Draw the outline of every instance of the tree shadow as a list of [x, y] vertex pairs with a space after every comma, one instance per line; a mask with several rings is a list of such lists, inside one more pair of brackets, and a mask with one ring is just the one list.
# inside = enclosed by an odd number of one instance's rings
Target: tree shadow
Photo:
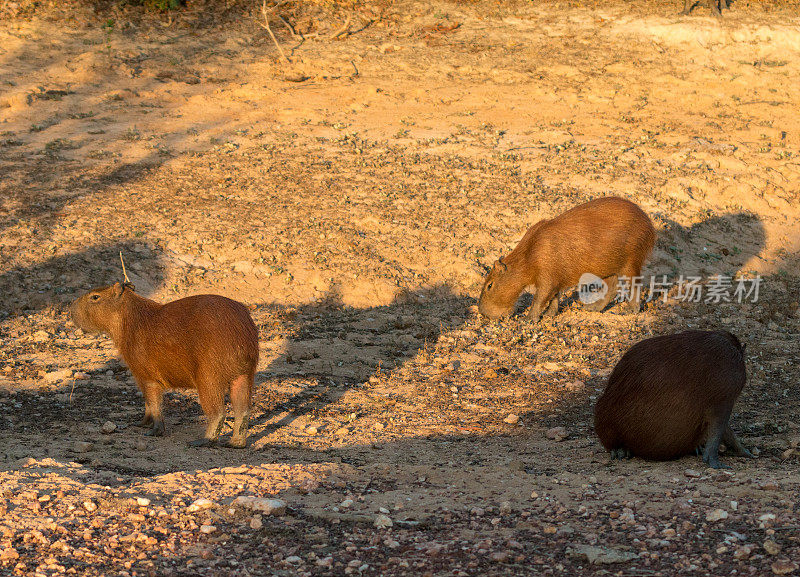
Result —
[[[297, 307], [263, 306], [260, 311], [271, 317], [271, 322], [284, 322], [292, 327], [280, 352], [265, 370], [258, 372], [256, 401], [260, 414], [252, 419], [251, 443], [256, 447], [261, 446], [264, 438], [303, 415], [318, 414], [327, 406], [337, 402], [350, 388], [362, 385], [374, 374], [397, 369], [427, 347], [434, 346], [442, 332], [460, 327], [469, 315], [468, 306], [474, 302], [472, 298], [455, 295], [447, 285], [441, 285], [398, 295], [389, 305], [366, 308], [355, 308], [344, 305], [336, 286], [318, 303]], [[316, 385], [302, 387], [297, 393], [286, 398], [277, 397], [271, 393], [270, 383], [288, 378], [303, 381], [312, 380]]]
[[117, 243], [90, 246], [78, 252], [62, 254], [33, 265], [10, 268], [0, 273], [0, 292], [3, 296], [0, 321], [53, 306], [61, 306], [74, 300], [82, 291], [123, 280], [119, 254], [137, 257], [128, 273], [138, 292], [146, 296], [152, 293], [164, 283], [165, 264], [158, 248], [145, 241], [126, 240]]

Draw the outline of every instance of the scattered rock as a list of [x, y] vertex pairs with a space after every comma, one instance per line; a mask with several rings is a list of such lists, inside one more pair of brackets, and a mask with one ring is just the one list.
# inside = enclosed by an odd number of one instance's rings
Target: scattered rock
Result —
[[117, 425], [111, 421], [107, 421], [102, 425], [101, 429], [103, 433], [108, 434], [112, 433], [117, 429]]
[[701, 477], [701, 473], [700, 472], [693, 469], [687, 469], [684, 471], [684, 475], [689, 478], [697, 478]]
[[352, 506], [353, 504], [353, 500], [348, 498], [341, 502], [339, 506], [343, 508], [348, 508]]
[[218, 529], [213, 525], [202, 525], [200, 528], [201, 533], [208, 534], [210, 534], [216, 531]]
[[551, 428], [546, 431], [546, 438], [557, 441], [561, 441], [567, 438], [569, 434], [565, 428], [561, 426]]
[[505, 423], [510, 424], [516, 424], [519, 422], [520, 418], [519, 416], [513, 413], [510, 413], [504, 420]]
[[728, 518], [728, 512], [722, 509], [714, 509], [716, 510], [706, 512], [706, 520], [709, 522], [717, 522]]
[[774, 574], [779, 575], [787, 575], [797, 570], [798, 568], [798, 564], [788, 559], [780, 559], [772, 563], [771, 568]]
[[43, 381], [47, 384], [52, 384], [68, 379], [72, 376], [72, 371], [69, 369], [64, 369], [46, 373], [43, 377]]
[[136, 500], [137, 505], [141, 507], [145, 507], [147, 506], [151, 503], [150, 499], [143, 497], [137, 497]]
[[260, 530], [263, 526], [262, 516], [259, 514], [255, 515], [254, 515], [249, 524], [250, 528], [254, 530]]
[[779, 487], [778, 483], [772, 480], [768, 480], [770, 481], [765, 481], [759, 484], [759, 488], [763, 490], [777, 491], [781, 487]]
[[566, 384], [565, 387], [568, 391], [573, 392], [577, 392], [582, 391], [585, 387], [585, 383], [580, 380], [576, 380]]
[[638, 554], [619, 549], [607, 547], [587, 545], [576, 545], [571, 548], [567, 549], [567, 554], [574, 558], [583, 559], [587, 561], [591, 564], [614, 564], [628, 562], [638, 558]]
[[234, 500], [233, 504], [238, 505], [251, 510], [258, 511], [266, 515], [281, 516], [286, 513], [287, 506], [286, 502], [280, 499], [272, 499], [249, 496], [239, 496]]
[[769, 540], [764, 540], [763, 547], [768, 554], [772, 555], [776, 555], [780, 552], [781, 548], [775, 541]]
[[82, 503], [83, 508], [87, 511], [90, 512], [97, 510], [97, 506], [94, 502], [90, 500], [87, 500]]
[[382, 514], [378, 514], [375, 518], [373, 523], [376, 528], [380, 529], [384, 529], [392, 527], [393, 525], [392, 521], [388, 515]]
[[293, 555], [288, 557], [284, 560], [288, 563], [293, 564], [298, 564], [302, 563], [302, 558], [296, 555]]
[[191, 513], [199, 511], [208, 509], [214, 506], [214, 502], [206, 498], [199, 498], [192, 503], [186, 508], [186, 512]]
[[72, 450], [75, 453], [86, 453], [90, 451], [94, 448], [94, 444], [90, 442], [84, 441], [77, 441], [73, 443]]
[[135, 444], [135, 448], [140, 451], [143, 451], [147, 449], [147, 441], [141, 438], [136, 440]]

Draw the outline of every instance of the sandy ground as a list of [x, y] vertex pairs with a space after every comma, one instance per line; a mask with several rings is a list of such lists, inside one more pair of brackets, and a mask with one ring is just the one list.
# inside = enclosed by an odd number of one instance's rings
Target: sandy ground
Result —
[[[800, 551], [799, 461], [800, 257], [800, 18], [795, 4], [741, 1], [718, 22], [702, 7], [683, 17], [671, 3], [395, 3], [273, 12], [272, 26], [291, 63], [282, 62], [254, 11], [217, 21], [193, 6], [175, 16], [137, 16], [132, 11], [60, 12], [8, 17], [15, 3], [3, 2], [0, 39], [0, 575], [505, 575], [509, 574], [722, 575], [797, 574]], [[135, 425], [143, 409], [138, 390], [107, 338], [82, 334], [68, 320], [65, 305], [88, 287], [121, 280], [118, 251], [123, 250], [137, 291], [163, 301], [208, 291], [248, 303], [261, 333], [261, 357], [250, 446], [246, 450], [186, 448], [202, 428], [202, 413], [193, 394], [169, 393], [166, 406], [168, 437], [149, 438]], [[758, 303], [651, 303], [639, 314], [587, 312], [567, 297], [558, 316], [532, 325], [524, 315], [487, 324], [473, 310], [485, 270], [537, 220], [607, 193], [635, 200], [652, 217], [660, 237], [644, 274], [763, 276]], [[747, 343], [749, 381], [735, 409], [733, 426], [760, 457], [751, 461], [722, 455], [732, 470], [710, 471], [694, 456], [671, 463], [611, 462], [591, 431], [591, 410], [609, 372], [626, 348], [640, 339], [688, 327], [729, 328]], [[295, 26], [295, 40], [277, 14]], [[287, 505], [270, 511], [272, 497]]]

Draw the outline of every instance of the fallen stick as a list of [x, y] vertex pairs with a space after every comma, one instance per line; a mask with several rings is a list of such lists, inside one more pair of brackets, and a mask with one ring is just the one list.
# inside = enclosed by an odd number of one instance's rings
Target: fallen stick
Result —
[[284, 61], [288, 63], [292, 63], [287, 56], [286, 56], [277, 40], [270, 27], [266, 4], [266, 0], [262, 2], [261, 12], [265, 23], [260, 26], [267, 31]]

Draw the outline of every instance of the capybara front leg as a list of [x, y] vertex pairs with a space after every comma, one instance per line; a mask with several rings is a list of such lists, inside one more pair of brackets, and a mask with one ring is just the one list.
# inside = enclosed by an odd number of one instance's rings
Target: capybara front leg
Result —
[[696, 5], [697, 0], [685, 0], [683, 9], [682, 14], [687, 15], [691, 12], [692, 8]]
[[557, 291], [549, 290], [551, 289], [544, 290], [537, 287], [534, 302], [528, 310], [527, 314], [532, 321], [538, 322], [546, 305], [547, 305], [546, 316], [556, 316], [558, 309]]
[[163, 436], [165, 433], [165, 427], [162, 414], [163, 396], [164, 389], [158, 383], [146, 383], [140, 387], [143, 393], [145, 404], [145, 415], [141, 422], [141, 426], [150, 426], [151, 428], [146, 434], [152, 436]]
[[708, 4], [711, 11], [713, 15], [717, 17], [721, 17], [722, 15], [720, 9], [720, 5], [719, 7], [720, 1], [718, 0], [708, 0]]
[[613, 275], [603, 279], [607, 287], [607, 291], [604, 297], [597, 301], [596, 302], [584, 305], [584, 309], [588, 311], [599, 312], [604, 310], [612, 300], [616, 298], [618, 276]]
[[630, 459], [632, 456], [629, 450], [625, 448], [617, 448], [611, 450], [610, 454], [612, 459]]
[[755, 458], [753, 454], [743, 445], [728, 423], [725, 429], [722, 439], [726, 446], [733, 450], [737, 456], [752, 458]]
[[231, 385], [230, 394], [231, 403], [234, 415], [233, 433], [228, 443], [230, 447], [241, 448], [246, 447], [249, 424], [249, 416], [251, 404], [253, 381], [253, 375], [241, 375], [232, 381]]

